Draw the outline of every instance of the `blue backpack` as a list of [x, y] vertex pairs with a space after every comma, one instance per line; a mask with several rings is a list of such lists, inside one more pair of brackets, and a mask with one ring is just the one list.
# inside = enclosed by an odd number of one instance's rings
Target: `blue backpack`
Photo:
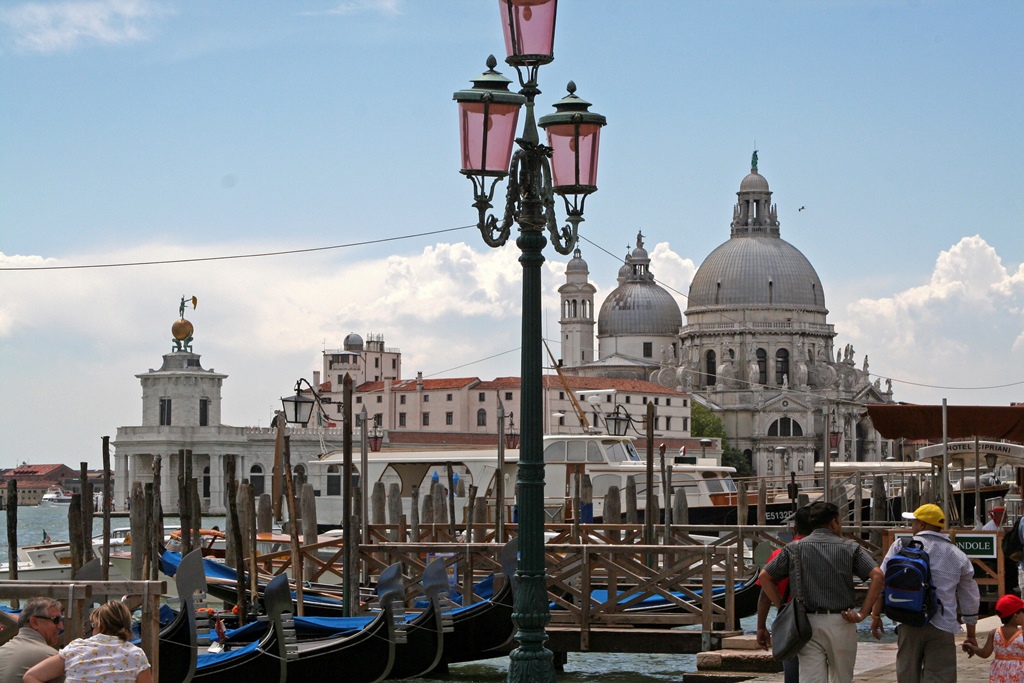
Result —
[[931, 580], [929, 556], [920, 540], [915, 538], [905, 543], [901, 542], [901, 548], [887, 561], [883, 589], [884, 614], [892, 621], [918, 627], [928, 624], [939, 606]]

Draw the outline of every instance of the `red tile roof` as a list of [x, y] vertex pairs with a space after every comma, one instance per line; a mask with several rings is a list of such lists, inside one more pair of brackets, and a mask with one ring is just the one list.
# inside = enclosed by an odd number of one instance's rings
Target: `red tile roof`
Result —
[[[573, 376], [565, 375], [565, 383], [573, 390], [614, 390], [618, 391], [645, 394], [678, 395], [686, 395], [686, 392], [681, 392], [649, 382], [638, 380], [615, 378], [602, 378]], [[522, 380], [518, 377], [502, 377], [488, 382], [483, 382], [476, 388], [484, 390], [520, 389]], [[562, 388], [563, 384], [557, 375], [544, 375], [544, 388]]]
[[[431, 391], [451, 389], [459, 389], [472, 386], [480, 382], [479, 378], [474, 377], [456, 378], [422, 379], [423, 391]], [[392, 381], [392, 391], [416, 391], [419, 381], [415, 379]], [[384, 381], [365, 382], [357, 387], [354, 391], [361, 392], [384, 391]]]

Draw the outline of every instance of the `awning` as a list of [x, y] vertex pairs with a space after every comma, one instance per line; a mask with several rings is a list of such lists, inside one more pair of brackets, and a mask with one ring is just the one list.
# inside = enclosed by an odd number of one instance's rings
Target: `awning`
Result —
[[[1024, 406], [957, 406], [947, 405], [947, 438], [952, 439], [965, 439], [975, 437], [1024, 443]], [[905, 438], [912, 439], [939, 439], [943, 436], [942, 405], [869, 404], [866, 411], [874, 427], [884, 438], [891, 439]]]

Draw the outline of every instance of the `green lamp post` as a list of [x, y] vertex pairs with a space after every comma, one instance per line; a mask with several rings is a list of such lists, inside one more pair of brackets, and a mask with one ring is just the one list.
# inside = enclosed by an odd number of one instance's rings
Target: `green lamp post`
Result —
[[[519, 528], [519, 551], [513, 614], [519, 646], [511, 653], [508, 680], [514, 683], [544, 683], [555, 680], [552, 652], [544, 647], [549, 616], [544, 549], [542, 351], [541, 269], [547, 231], [557, 252], [566, 256], [575, 248], [586, 197], [597, 190], [596, 178], [600, 130], [606, 123], [605, 117], [589, 111], [589, 103], [575, 95], [575, 84], [569, 83], [569, 94], [555, 105], [556, 112], [540, 119], [540, 127], [547, 132], [548, 145], [541, 144], [534, 109], [539, 67], [552, 61], [557, 0], [501, 0], [500, 5], [509, 65], [515, 68], [522, 91], [517, 94], [507, 90], [511, 81], [495, 71], [496, 61], [492, 55], [487, 61], [488, 72], [473, 80], [473, 87], [453, 94], [459, 110], [462, 173], [472, 181], [482, 240], [493, 248], [506, 244], [514, 222], [519, 228], [518, 244], [523, 272], [520, 438], [520, 455], [516, 488]], [[502, 221], [490, 213], [496, 183], [507, 176], [509, 181]], [[560, 228], [555, 215], [555, 194], [563, 197], [568, 225]], [[515, 137], [521, 105], [526, 104], [526, 119], [521, 137]], [[513, 141], [520, 147], [513, 154]]]

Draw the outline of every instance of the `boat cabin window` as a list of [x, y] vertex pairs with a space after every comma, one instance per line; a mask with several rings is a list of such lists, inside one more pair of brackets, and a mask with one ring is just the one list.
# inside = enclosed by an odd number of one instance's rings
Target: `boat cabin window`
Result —
[[586, 459], [586, 442], [580, 441], [569, 441], [567, 444], [567, 453], [566, 460], [569, 462], [584, 462]]
[[606, 440], [602, 444], [607, 455], [608, 462], [613, 463], [627, 461], [640, 461], [641, 459], [634, 448], [632, 443], [628, 441]]
[[553, 441], [545, 448], [544, 455], [544, 462], [565, 462], [566, 456], [566, 449], [564, 441]]
[[714, 493], [733, 492], [736, 490], [735, 485], [731, 478], [723, 476], [720, 472], [705, 471], [702, 475], [709, 493]]

